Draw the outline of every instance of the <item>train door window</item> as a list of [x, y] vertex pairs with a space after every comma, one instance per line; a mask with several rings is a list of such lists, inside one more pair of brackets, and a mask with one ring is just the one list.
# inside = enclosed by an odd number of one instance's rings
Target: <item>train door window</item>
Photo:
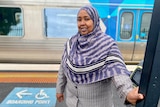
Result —
[[10, 36], [14, 37], [21, 36], [19, 37], [23, 36], [24, 32], [23, 31], [23, 26], [22, 13], [21, 9], [16, 7], [0, 7], [0, 36]]
[[148, 34], [150, 25], [151, 17], [152, 15], [150, 11], [150, 13], [148, 12], [144, 13], [143, 13], [141, 21], [140, 35], [140, 39], [147, 39], [148, 38]]
[[76, 25], [77, 21], [75, 20], [77, 20], [76, 16], [77, 16], [78, 9], [68, 8], [45, 8], [44, 11], [45, 29], [44, 27], [46, 37], [49, 38], [68, 38], [72, 36], [78, 31], [77, 28], [77, 23]]
[[121, 17], [121, 22], [120, 31], [120, 35], [121, 39], [127, 39], [131, 38], [132, 34], [133, 22], [133, 14], [130, 12], [124, 12]]

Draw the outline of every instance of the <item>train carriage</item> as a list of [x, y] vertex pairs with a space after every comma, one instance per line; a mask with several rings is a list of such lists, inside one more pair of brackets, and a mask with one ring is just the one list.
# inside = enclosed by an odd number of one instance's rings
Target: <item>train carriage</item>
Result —
[[119, 47], [126, 62], [138, 62], [143, 59], [150, 23], [151, 18], [152, 14], [152, 10], [154, 1], [152, 0], [136, 0], [132, 1], [124, 0], [79, 0], [81, 1], [73, 0], [41, 0], [37, 1], [33, 0], [1, 0], [0, 9], [0, 62], [19, 63], [60, 63], [64, 47], [66, 40], [72, 36], [77, 32], [76, 17], [78, 10], [81, 6], [88, 5], [93, 5], [97, 9], [100, 16], [102, 30], [107, 34], [113, 37], [116, 41]]

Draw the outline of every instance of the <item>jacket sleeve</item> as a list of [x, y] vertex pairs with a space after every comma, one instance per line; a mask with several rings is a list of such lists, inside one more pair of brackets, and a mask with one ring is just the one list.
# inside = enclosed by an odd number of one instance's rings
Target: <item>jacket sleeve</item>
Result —
[[122, 100], [124, 103], [125, 104], [127, 94], [129, 94], [127, 93], [133, 89], [133, 87], [134, 87], [132, 82], [129, 76], [127, 75], [116, 75], [118, 76], [114, 76], [112, 79], [112, 80], [115, 85], [118, 92], [119, 96]]
[[65, 89], [65, 84], [66, 86], [67, 79], [64, 73], [64, 70], [61, 63], [60, 68], [58, 72], [57, 82], [56, 85], [56, 93], [63, 93]]

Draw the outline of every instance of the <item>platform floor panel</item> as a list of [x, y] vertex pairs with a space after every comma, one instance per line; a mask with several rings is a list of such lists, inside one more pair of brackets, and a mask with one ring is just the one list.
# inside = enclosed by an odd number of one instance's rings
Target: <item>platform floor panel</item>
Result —
[[56, 83], [57, 79], [57, 72], [22, 72], [18, 71], [20, 72], [0, 72], [0, 83]]
[[57, 64], [30, 64], [16, 63], [0, 63], [0, 71], [58, 71], [59, 70], [59, 66], [61, 65]]

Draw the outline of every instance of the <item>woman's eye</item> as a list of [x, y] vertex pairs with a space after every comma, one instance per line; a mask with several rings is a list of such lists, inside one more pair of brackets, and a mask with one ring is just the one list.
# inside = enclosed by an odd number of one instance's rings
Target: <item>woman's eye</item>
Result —
[[85, 18], [86, 21], [90, 20], [90, 18]]
[[81, 19], [77, 19], [77, 21], [81, 21]]

